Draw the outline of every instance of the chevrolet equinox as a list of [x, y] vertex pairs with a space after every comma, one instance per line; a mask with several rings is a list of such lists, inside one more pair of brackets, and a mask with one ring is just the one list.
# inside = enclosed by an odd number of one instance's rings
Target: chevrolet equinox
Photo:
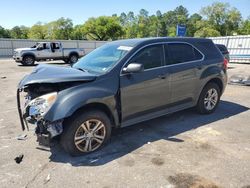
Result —
[[145, 38], [138, 39], [121, 40], [107, 43], [83, 57], [70, 67], [63, 67], [47, 65], [39, 65], [28, 75], [23, 78], [18, 85], [17, 96], [18, 108], [22, 129], [28, 128], [30, 124], [34, 124], [38, 142], [43, 145], [49, 146], [50, 141], [55, 137], [59, 138], [63, 148], [72, 155], [80, 155], [97, 150], [109, 140], [111, 133], [111, 129], [127, 126], [192, 107], [196, 107], [197, 111], [202, 114], [208, 114], [214, 112], [227, 83], [227, 60], [223, 58], [219, 50], [210, 39], [196, 38]]

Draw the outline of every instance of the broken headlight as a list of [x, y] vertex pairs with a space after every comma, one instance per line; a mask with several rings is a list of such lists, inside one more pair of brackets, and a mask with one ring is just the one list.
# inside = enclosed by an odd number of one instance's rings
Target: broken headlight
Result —
[[57, 96], [57, 92], [52, 92], [54, 93], [49, 93], [38, 97], [32, 100], [28, 103], [29, 109], [29, 115], [34, 116], [38, 116], [36, 115], [43, 116], [48, 112], [48, 111], [54, 103], [56, 100]]

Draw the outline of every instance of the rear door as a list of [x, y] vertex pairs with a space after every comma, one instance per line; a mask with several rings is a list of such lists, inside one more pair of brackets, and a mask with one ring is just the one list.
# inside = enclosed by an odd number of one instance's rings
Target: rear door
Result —
[[164, 66], [165, 59], [164, 52], [164, 45], [160, 44], [152, 45], [144, 48], [134, 55], [130, 61], [124, 67], [131, 63], [140, 63], [144, 65], [144, 71], [139, 73], [121, 74], [120, 79], [121, 108], [122, 112], [122, 122], [138, 117], [145, 115], [158, 110], [164, 107], [170, 100], [169, 79], [167, 75], [168, 71]]
[[57, 58], [61, 58], [62, 56], [62, 48], [60, 43], [56, 42], [52, 42], [51, 45], [52, 53], [52, 57], [56, 59]]
[[166, 62], [170, 69], [171, 95], [171, 104], [179, 104], [191, 102], [193, 101], [196, 95], [195, 94], [199, 85], [199, 79], [202, 67], [203, 56], [196, 48], [191, 45], [187, 43], [173, 42], [174, 43], [168, 43], [166, 46], [167, 51], [165, 52], [168, 54]]

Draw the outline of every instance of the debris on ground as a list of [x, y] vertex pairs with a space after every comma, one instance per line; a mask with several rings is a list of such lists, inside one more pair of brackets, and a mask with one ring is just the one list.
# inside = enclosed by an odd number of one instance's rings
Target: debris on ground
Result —
[[1, 80], [2, 79], [8, 78], [5, 76], [1, 76]]
[[50, 174], [48, 174], [44, 182], [44, 184], [48, 183], [50, 180], [51, 179]]
[[242, 85], [250, 86], [250, 76], [248, 75], [232, 75], [229, 80], [230, 85], [231, 84], [235, 84]]
[[22, 162], [24, 155], [22, 154], [18, 156], [14, 159], [18, 165], [19, 164]]
[[19, 135], [15, 138], [18, 140], [26, 140], [27, 138], [27, 134], [21, 134], [23, 135]]
[[151, 142], [147, 142], [147, 144], [151, 144]]

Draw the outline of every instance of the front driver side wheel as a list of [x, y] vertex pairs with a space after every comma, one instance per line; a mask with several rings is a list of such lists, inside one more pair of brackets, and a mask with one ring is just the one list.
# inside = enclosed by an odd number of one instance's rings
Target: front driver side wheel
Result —
[[30, 66], [34, 65], [35, 59], [33, 56], [28, 55], [23, 57], [23, 61], [21, 63], [26, 66]]
[[111, 133], [111, 124], [109, 119], [106, 114], [100, 111], [88, 111], [90, 112], [80, 113], [74, 116], [68, 120], [64, 122], [64, 130], [61, 136], [61, 144], [65, 151], [74, 156], [82, 155], [88, 153], [92, 152], [100, 148], [109, 140]]

